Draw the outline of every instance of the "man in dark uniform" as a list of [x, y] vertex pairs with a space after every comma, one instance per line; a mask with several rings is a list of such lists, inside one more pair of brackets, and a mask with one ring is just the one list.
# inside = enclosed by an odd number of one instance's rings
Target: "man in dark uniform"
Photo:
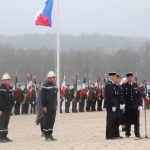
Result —
[[73, 98], [72, 95], [70, 88], [70, 85], [68, 85], [65, 92], [65, 112], [68, 113], [69, 113], [70, 105], [71, 102]]
[[91, 111], [96, 111], [96, 107], [97, 93], [97, 88], [94, 84], [93, 87], [93, 93], [94, 91], [93, 96], [91, 107]]
[[76, 88], [74, 88], [74, 93], [73, 91], [74, 94], [73, 95], [74, 97], [72, 103], [72, 111], [73, 113], [77, 113], [79, 111], [77, 109], [78, 103], [80, 99], [80, 94], [81, 90], [79, 90]]
[[25, 89], [24, 92], [24, 97], [22, 103], [22, 114], [28, 114], [29, 112], [29, 105], [31, 93], [29, 92], [26, 93]]
[[52, 135], [53, 131], [53, 128], [55, 121], [57, 106], [57, 93], [58, 89], [56, 85], [56, 76], [54, 72], [52, 71], [50, 71], [47, 76], [48, 79], [45, 82], [42, 86], [41, 89], [41, 94], [42, 104], [44, 115], [43, 129], [45, 137], [45, 140], [48, 141], [56, 141]]
[[16, 86], [14, 96], [15, 107], [14, 105], [15, 112], [14, 110], [15, 115], [20, 115], [20, 111], [21, 103], [22, 102], [21, 99], [22, 93], [20, 87], [21, 86]]
[[86, 90], [85, 84], [83, 82], [82, 87], [80, 94], [79, 107], [79, 112], [84, 112], [85, 110], [84, 106], [85, 108], [85, 100], [87, 99]]
[[37, 87], [33, 86], [32, 89], [31, 96], [30, 97], [30, 101], [31, 107], [30, 112], [31, 114], [35, 114], [36, 112], [36, 89], [35, 88]]
[[97, 91], [97, 111], [102, 111], [102, 105], [104, 97], [104, 90], [101, 86], [101, 88], [98, 88]]
[[114, 139], [118, 138], [117, 131], [118, 133], [117, 128], [117, 121], [116, 114], [117, 116], [116, 112], [118, 107], [118, 103], [116, 99], [116, 92], [115, 83], [114, 83], [116, 79], [116, 73], [114, 72], [110, 72], [109, 75], [109, 79], [105, 86], [105, 92], [104, 90], [105, 95], [104, 100], [104, 107], [106, 108], [107, 114], [106, 131], [106, 139]]
[[92, 86], [90, 86], [88, 92], [87, 93], [87, 97], [86, 110], [88, 112], [90, 112], [92, 108], [91, 109], [92, 101], [94, 98], [94, 92]]
[[13, 103], [13, 90], [11, 86], [10, 85], [10, 80], [11, 78], [9, 74], [7, 73], [5, 73], [2, 77], [2, 83], [0, 87], [0, 142], [4, 142], [2, 143], [8, 142], [12, 142], [12, 140], [11, 140], [7, 137], [8, 131], [8, 126], [10, 118], [11, 112], [13, 105], [14, 101]]
[[126, 125], [126, 137], [130, 137], [131, 135], [130, 130], [131, 132], [131, 124], [134, 124], [134, 131], [135, 135], [137, 138], [141, 138], [140, 133], [140, 123], [139, 119], [140, 115], [140, 111], [142, 110], [142, 103], [143, 105], [142, 97], [146, 97], [146, 95], [140, 91], [140, 89], [138, 85], [134, 80], [133, 73], [127, 73], [126, 76], [126, 83], [125, 83], [122, 85], [123, 91], [124, 96], [126, 105], [125, 109]]
[[116, 91], [116, 100], [118, 103], [119, 108], [118, 106], [116, 113], [117, 111], [117, 129], [116, 127], [117, 131], [117, 136], [120, 137], [119, 129], [119, 125], [125, 125], [125, 112], [124, 114], [125, 110], [125, 101], [123, 95], [123, 90], [121, 84], [120, 86], [121, 78], [119, 74], [117, 74], [116, 77], [115, 85]]

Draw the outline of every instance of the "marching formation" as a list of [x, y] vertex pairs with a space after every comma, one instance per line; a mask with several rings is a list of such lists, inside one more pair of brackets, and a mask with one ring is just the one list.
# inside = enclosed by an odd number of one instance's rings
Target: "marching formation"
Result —
[[[145, 86], [147, 84], [138, 84], [136, 79], [133, 73], [127, 73], [125, 78], [121, 79], [118, 73], [113, 72], [109, 72], [107, 82], [105, 78], [103, 84], [99, 77], [94, 84], [90, 81], [86, 84], [86, 79], [79, 85], [76, 77], [76, 83], [72, 85], [68, 84], [66, 85], [64, 81], [60, 88], [60, 113], [69, 113], [101, 111], [105, 108], [107, 113], [106, 132], [106, 139], [117, 139], [121, 138], [119, 131], [119, 126], [122, 125], [122, 129], [125, 133], [126, 137], [131, 137], [131, 125], [134, 124], [134, 132], [136, 138], [141, 138], [140, 131], [140, 123], [139, 119], [140, 115], [140, 112], [143, 108], [143, 98], [145, 103], [149, 105], [149, 100], [147, 96], [148, 91]], [[2, 77], [2, 82], [0, 88], [0, 142], [11, 142], [12, 140], [7, 137], [8, 131], [9, 119], [12, 114], [18, 115], [23, 114], [37, 114], [36, 123], [38, 125], [40, 124], [42, 136], [44, 136], [46, 141], [57, 141], [53, 136], [52, 137], [55, 120], [57, 108], [57, 98], [58, 88], [56, 85], [56, 77], [55, 72], [51, 71], [47, 73], [47, 78], [42, 85], [33, 84], [29, 78], [32, 79], [28, 74], [28, 81], [23, 90], [21, 88], [17, 83], [13, 88], [10, 84], [10, 75], [6, 72]]]

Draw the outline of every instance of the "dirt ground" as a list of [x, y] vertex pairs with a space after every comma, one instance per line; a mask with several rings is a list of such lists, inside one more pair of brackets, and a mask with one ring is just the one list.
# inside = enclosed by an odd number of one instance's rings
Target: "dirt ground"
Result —
[[[9, 128], [9, 133], [8, 137], [14, 141], [11, 143], [0, 143], [0, 150], [102, 150], [140, 150], [150, 149], [150, 139], [135, 140], [134, 137], [133, 126], [132, 129], [132, 138], [126, 138], [119, 140], [106, 140], [105, 137], [106, 115], [105, 111], [102, 112], [80, 113], [71, 114], [73, 113], [65, 114], [61, 114], [60, 117], [59, 125], [57, 119], [55, 125], [54, 136], [59, 140], [55, 142], [45, 142], [44, 138], [41, 135], [39, 126], [35, 125], [35, 115], [30, 115], [12, 116], [10, 121]], [[144, 119], [144, 112], [141, 112], [141, 135], [145, 136]], [[147, 112], [148, 134], [150, 137], [150, 112], [148, 109]], [[124, 136], [124, 133], [121, 132], [121, 135]]]

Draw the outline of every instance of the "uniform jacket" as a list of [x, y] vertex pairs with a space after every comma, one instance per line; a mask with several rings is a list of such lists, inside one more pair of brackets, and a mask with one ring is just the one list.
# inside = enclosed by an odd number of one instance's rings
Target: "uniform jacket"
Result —
[[49, 111], [50, 110], [56, 109], [57, 105], [57, 93], [58, 89], [57, 86], [50, 83], [48, 82], [50, 81], [46, 81], [41, 87], [41, 93], [42, 105], [43, 107], [47, 107]]
[[147, 96], [144, 94], [146, 93], [143, 93], [140, 89], [140, 88], [137, 83], [131, 83], [133, 84], [126, 83], [122, 85], [124, 98], [125, 98], [126, 108], [127, 109], [138, 109], [138, 106], [142, 106], [143, 103], [142, 98], [143, 97]]
[[123, 89], [121, 85], [115, 85], [116, 91], [116, 99], [118, 103], [119, 106], [123, 104], [125, 104], [124, 96], [123, 93]]
[[72, 96], [71, 90], [67, 89], [66, 88], [65, 95], [65, 99], [69, 101], [72, 101], [73, 97]]
[[117, 98], [117, 93], [115, 84], [111, 81], [110, 80], [106, 83], [104, 91], [104, 107], [108, 110], [112, 110], [112, 107], [116, 107], [117, 109], [118, 105]]
[[11, 86], [7, 87], [3, 84], [1, 84], [0, 87], [0, 111], [11, 112], [14, 102], [13, 99], [13, 92], [14, 94], [12, 87]]

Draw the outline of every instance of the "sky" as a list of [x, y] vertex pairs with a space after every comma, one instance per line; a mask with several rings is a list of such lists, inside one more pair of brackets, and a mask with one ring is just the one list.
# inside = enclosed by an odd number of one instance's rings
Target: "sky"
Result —
[[[91, 34], [95, 33], [103, 35], [107, 34], [123, 36], [135, 36], [150, 37], [150, 0], [59, 0], [60, 2], [59, 13], [60, 11], [60, 19], [59, 24], [61, 33], [78, 35], [82, 33], [87, 33]], [[34, 17], [40, 8], [44, 0], [0, 0], [0, 35], [17, 35], [29, 33], [52, 33], [56, 32], [56, 0], [54, 0], [54, 6], [52, 18], [53, 22], [53, 28], [34, 26]]]

